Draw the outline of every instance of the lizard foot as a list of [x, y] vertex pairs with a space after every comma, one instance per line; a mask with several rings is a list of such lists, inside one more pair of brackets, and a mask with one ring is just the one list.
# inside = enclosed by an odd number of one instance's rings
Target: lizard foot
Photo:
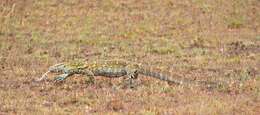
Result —
[[55, 82], [60, 82], [65, 80], [65, 78], [60, 76], [59, 76], [55, 78], [54, 79]]
[[126, 79], [128, 80], [124, 81], [123, 85], [122, 83], [121, 86], [124, 90], [125, 89], [136, 89], [138, 85], [139, 84], [132, 79]]
[[69, 74], [64, 74], [60, 75], [55, 78], [54, 79], [55, 82], [59, 82], [63, 81], [69, 76], [71, 75]]

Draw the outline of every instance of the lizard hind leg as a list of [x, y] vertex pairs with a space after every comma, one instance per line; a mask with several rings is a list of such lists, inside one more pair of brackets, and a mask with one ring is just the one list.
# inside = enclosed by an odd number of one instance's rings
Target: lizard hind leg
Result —
[[125, 85], [128, 87], [126, 88], [135, 88], [136, 86], [137, 85], [135, 80], [138, 78], [138, 74], [137, 70], [132, 70], [127, 72], [127, 77]]

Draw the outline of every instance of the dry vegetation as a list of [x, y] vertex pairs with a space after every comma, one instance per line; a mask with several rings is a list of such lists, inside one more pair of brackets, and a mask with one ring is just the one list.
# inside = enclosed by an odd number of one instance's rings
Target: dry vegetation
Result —
[[[115, 114], [221, 114], [260, 114], [260, 11], [260, 0], [254, 0], [144, 0], [140, 1], [136, 0], [0, 0], [0, 114], [75, 114], [100, 114], [104, 113]], [[120, 58], [160, 67], [165, 68], [175, 74], [192, 79], [207, 80], [220, 80], [229, 81], [230, 87], [222, 89], [185, 88], [168, 84], [154, 79], [142, 77], [138, 80], [141, 84], [135, 89], [118, 89], [114, 87], [119, 80], [98, 77], [95, 85], [88, 85], [84, 83], [83, 77], [74, 77], [62, 84], [54, 84], [50, 81], [39, 83], [33, 82], [35, 78], [39, 78], [47, 69], [50, 65], [60, 62], [79, 58], [90, 59], [103, 59]]]

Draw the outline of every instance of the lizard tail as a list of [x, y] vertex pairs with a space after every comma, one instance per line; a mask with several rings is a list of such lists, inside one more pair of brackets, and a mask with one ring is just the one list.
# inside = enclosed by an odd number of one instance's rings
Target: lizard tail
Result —
[[161, 80], [165, 81], [179, 85], [181, 85], [185, 82], [182, 80], [180, 80], [169, 77], [169, 75], [166, 75], [158, 72], [154, 72], [148, 69], [139, 69], [141, 70], [137, 73], [139, 73], [143, 75], [155, 78]]
[[194, 85], [200, 85], [208, 87], [219, 87], [221, 85], [225, 85], [225, 83], [212, 82], [208, 81], [202, 81], [192, 80], [185, 78], [181, 77], [175, 78], [177, 77], [173, 78], [169, 75], [166, 75], [159, 72], [154, 72], [148, 69], [139, 69], [142, 71], [137, 72], [143, 75], [148, 76], [159, 79], [160, 80], [167, 81], [167, 82], [179, 85], [183, 85], [187, 86]]

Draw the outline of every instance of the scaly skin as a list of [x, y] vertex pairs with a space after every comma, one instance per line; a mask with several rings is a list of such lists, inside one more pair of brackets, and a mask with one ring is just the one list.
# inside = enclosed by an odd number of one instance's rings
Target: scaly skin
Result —
[[207, 85], [207, 87], [212, 87], [212, 85], [216, 85], [216, 83], [199, 81], [192, 81], [187, 79], [177, 78], [173, 79], [172, 77], [169, 77], [161, 73], [153, 72], [152, 69], [148, 69], [143, 66], [140, 64], [130, 62], [122, 60], [107, 60], [103, 61], [96, 61], [92, 62], [84, 61], [77, 61], [70, 63], [62, 63], [49, 67], [49, 70], [37, 81], [41, 81], [47, 77], [47, 73], [51, 72], [52, 73], [62, 73], [54, 79], [57, 81], [62, 81], [71, 76], [75, 74], [80, 74], [85, 75], [92, 81], [94, 80], [94, 76], [116, 77], [118, 77], [127, 76], [129, 85], [132, 85], [134, 81], [138, 76], [138, 74], [143, 74], [141, 75], [149, 76], [155, 78], [175, 84], [180, 85], [200, 84]]

